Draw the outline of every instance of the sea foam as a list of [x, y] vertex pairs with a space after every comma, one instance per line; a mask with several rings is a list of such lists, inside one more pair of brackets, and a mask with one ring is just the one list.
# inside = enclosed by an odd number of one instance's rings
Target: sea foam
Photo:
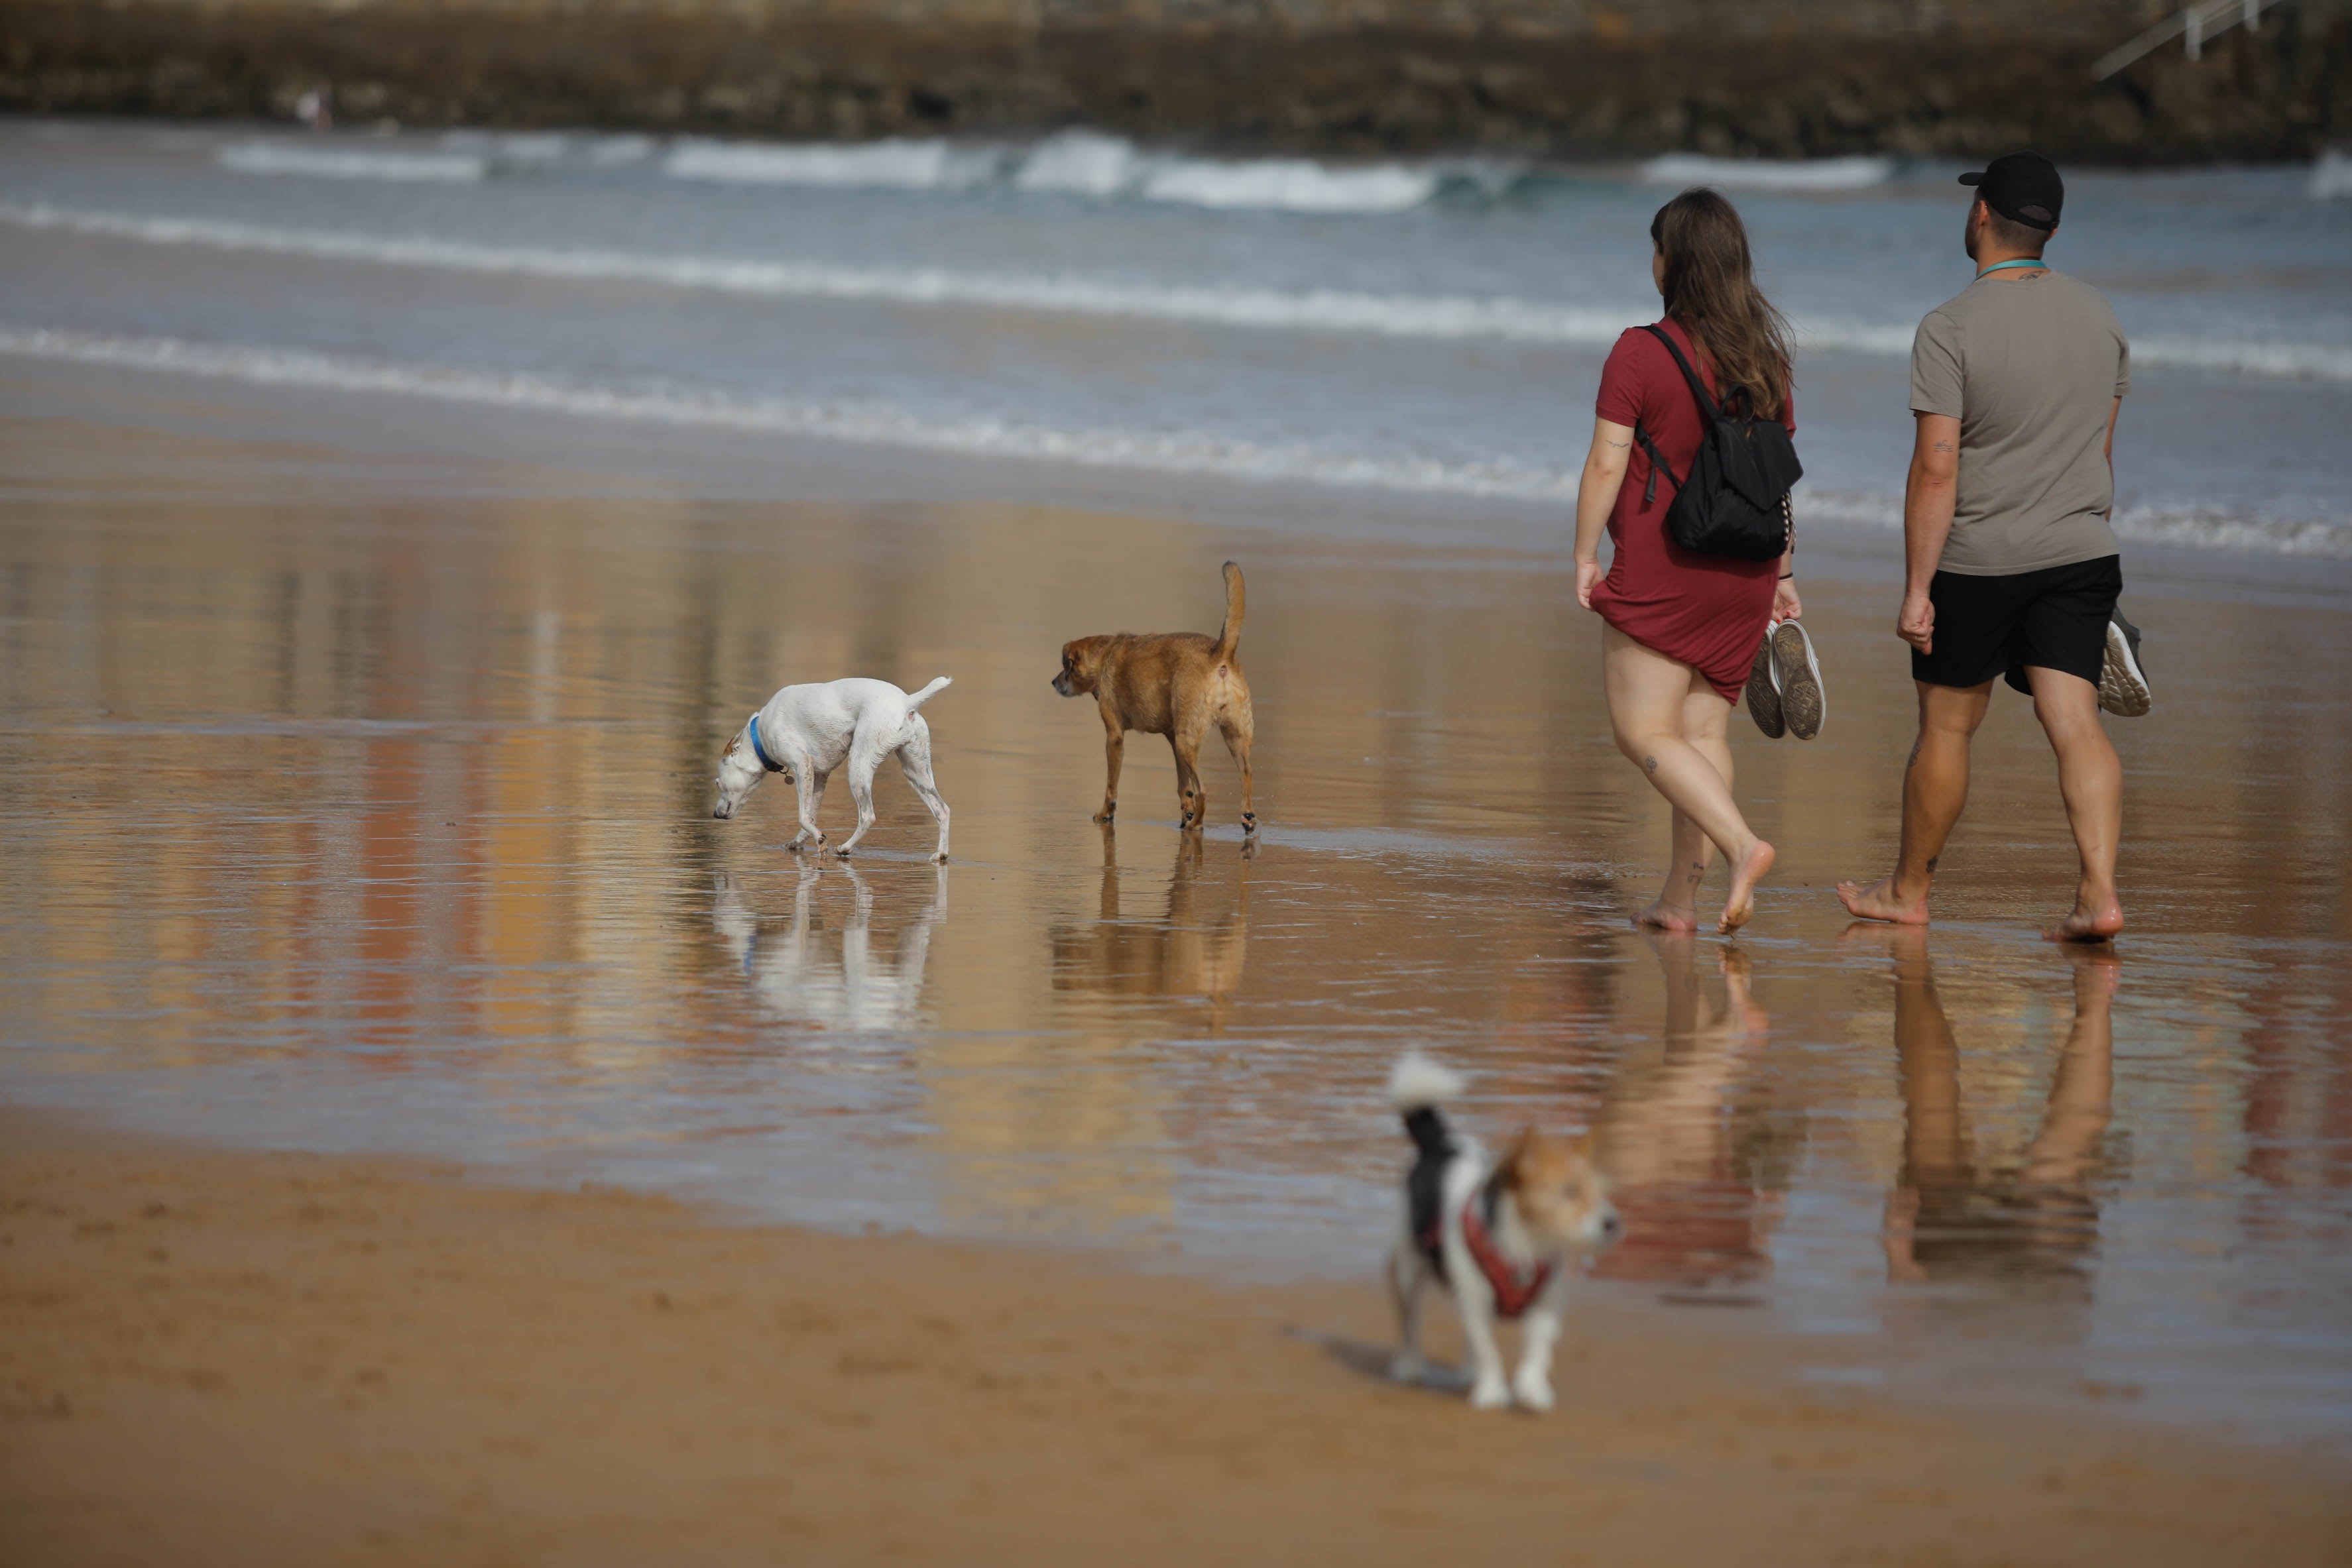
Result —
[[2324, 152], [2314, 165], [2309, 189], [2312, 198], [2323, 200], [2352, 197], [2352, 155], [2331, 149]]
[[940, 140], [887, 139], [870, 142], [824, 144], [773, 144], [689, 140], [674, 144], [663, 161], [663, 172], [675, 178], [747, 184], [930, 191], [962, 188], [990, 182], [1001, 175], [1006, 156], [1001, 148], [964, 147]]
[[470, 183], [481, 181], [488, 172], [488, 159], [474, 152], [429, 152], [310, 145], [286, 141], [257, 141], [221, 147], [215, 158], [220, 168], [248, 174], [412, 183]]
[[1832, 193], [1867, 189], [1888, 182], [1896, 172], [1895, 160], [1883, 156], [1854, 156], [1798, 161], [1727, 159], [1693, 154], [1670, 154], [1648, 160], [1640, 169], [1644, 181], [1655, 184], [1706, 185], [1727, 189], [1801, 193]]
[[1104, 198], [1122, 197], [1225, 210], [1257, 210], [1314, 214], [1381, 214], [1409, 210], [1434, 195], [1445, 177], [1440, 167], [1400, 164], [1336, 165], [1301, 159], [1218, 160], [1145, 152], [1121, 138], [1072, 130], [1028, 145], [903, 139], [860, 143], [793, 144], [689, 141], [673, 146], [662, 167], [672, 177], [740, 183], [923, 191], [967, 190], [1002, 183], [1020, 190]]
[[1461, 462], [1361, 455], [1306, 445], [1255, 443], [1207, 433], [1055, 427], [985, 417], [945, 419], [876, 402], [771, 399], [662, 382], [615, 386], [531, 372], [474, 370], [282, 348], [52, 329], [0, 326], [0, 354], [309, 391], [369, 393], [643, 423], [758, 434], [960, 456], [1042, 462], [1084, 468], [1565, 504], [1575, 493], [1577, 471], [1501, 460]]

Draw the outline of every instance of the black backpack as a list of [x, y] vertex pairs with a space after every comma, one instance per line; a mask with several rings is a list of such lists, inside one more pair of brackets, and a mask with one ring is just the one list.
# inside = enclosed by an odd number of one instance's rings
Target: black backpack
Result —
[[1663, 472], [1677, 487], [1666, 517], [1667, 531], [1678, 546], [1696, 553], [1760, 561], [1779, 557], [1787, 549], [1791, 523], [1788, 496], [1802, 472], [1790, 433], [1780, 421], [1756, 418], [1747, 389], [1738, 388], [1719, 408], [1678, 346], [1661, 327], [1644, 327], [1669, 349], [1687, 382], [1706, 426], [1690, 472], [1677, 480], [1654, 439], [1637, 424], [1634, 434], [1654, 464], [1643, 505], [1654, 502], [1658, 475]]

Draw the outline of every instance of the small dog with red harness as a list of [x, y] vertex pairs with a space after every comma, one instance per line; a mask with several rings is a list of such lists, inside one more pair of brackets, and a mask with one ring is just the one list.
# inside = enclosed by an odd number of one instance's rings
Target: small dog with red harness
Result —
[[[1433, 1280], [1451, 1291], [1472, 1358], [1474, 1408], [1496, 1410], [1515, 1403], [1532, 1411], [1548, 1411], [1554, 1403], [1549, 1369], [1571, 1260], [1613, 1245], [1622, 1228], [1591, 1155], [1590, 1135], [1562, 1140], [1528, 1127], [1499, 1161], [1491, 1162], [1476, 1140], [1453, 1132], [1439, 1109], [1466, 1087], [1461, 1076], [1413, 1052], [1395, 1063], [1388, 1092], [1418, 1154], [1403, 1185], [1403, 1229], [1388, 1262], [1402, 1343], [1390, 1370], [1398, 1382], [1423, 1382], [1433, 1370], [1419, 1349], [1419, 1309], [1423, 1287]], [[1523, 1319], [1520, 1364], [1507, 1381], [1496, 1335], [1497, 1322]]]

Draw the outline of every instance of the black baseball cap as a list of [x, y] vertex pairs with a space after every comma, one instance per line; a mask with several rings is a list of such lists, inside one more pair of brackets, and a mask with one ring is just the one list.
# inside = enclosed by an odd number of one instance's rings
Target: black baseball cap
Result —
[[2013, 221], [2046, 232], [2057, 227], [2063, 199], [2063, 185], [2056, 167], [2049, 160], [2032, 152], [2019, 152], [1992, 160], [1983, 171], [1960, 174], [1959, 183], [1978, 188], [1979, 196], [1995, 212]]

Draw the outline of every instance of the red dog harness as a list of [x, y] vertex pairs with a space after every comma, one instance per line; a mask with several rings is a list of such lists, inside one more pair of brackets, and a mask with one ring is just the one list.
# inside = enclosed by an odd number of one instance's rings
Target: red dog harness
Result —
[[[1547, 1260], [1523, 1274], [1503, 1256], [1479, 1215], [1475, 1194], [1462, 1210], [1461, 1222], [1465, 1243], [1493, 1292], [1496, 1315], [1506, 1321], [1519, 1319], [1540, 1296], [1552, 1277], [1554, 1265]], [[1447, 1277], [1440, 1221], [1421, 1240], [1441, 1280]]]

